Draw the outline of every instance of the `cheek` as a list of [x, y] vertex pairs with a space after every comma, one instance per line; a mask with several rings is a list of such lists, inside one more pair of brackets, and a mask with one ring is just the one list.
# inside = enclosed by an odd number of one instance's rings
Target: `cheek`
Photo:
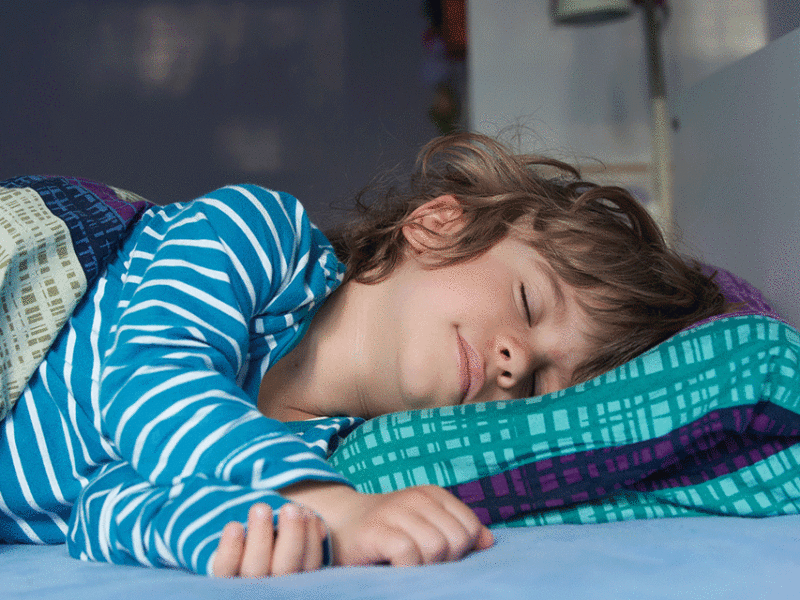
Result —
[[466, 268], [453, 272], [443, 286], [440, 294], [452, 303], [469, 307], [471, 311], [491, 315], [495, 310], [498, 302], [507, 297], [511, 288], [510, 277], [497, 268]]
[[469, 263], [420, 273], [413, 281], [409, 281], [396, 300], [401, 313], [416, 326], [420, 326], [427, 321], [427, 327], [451, 326], [455, 323], [476, 325], [493, 323], [508, 312], [508, 307], [513, 307], [513, 279], [504, 266], [496, 263], [484, 265]]
[[[450, 341], [447, 328], [437, 328], [435, 323], [423, 317], [411, 323], [404, 329], [401, 343], [398, 349], [396, 368], [396, 375], [398, 379], [401, 405], [394, 410], [430, 408], [441, 395], [443, 382], [449, 382], [450, 377], [456, 378], [457, 360], [448, 361], [448, 349]], [[455, 349], [455, 339], [453, 335], [452, 345]], [[452, 368], [453, 374], [448, 373], [448, 368]]]
[[462, 297], [462, 307], [466, 314], [477, 324], [488, 326], [508, 326], [515, 323], [512, 311], [515, 306], [510, 283], [500, 284], [491, 278], [486, 277], [480, 285], [478, 285], [465, 291]]

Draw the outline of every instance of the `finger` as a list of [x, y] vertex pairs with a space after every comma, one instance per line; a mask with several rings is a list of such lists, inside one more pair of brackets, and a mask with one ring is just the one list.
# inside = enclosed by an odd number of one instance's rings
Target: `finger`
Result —
[[440, 506], [432, 505], [420, 514], [408, 515], [405, 520], [404, 529], [412, 537], [422, 557], [422, 564], [430, 564], [459, 559], [471, 549], [471, 541], [467, 532], [458, 520]]
[[458, 554], [452, 560], [460, 558], [470, 551], [476, 549], [485, 549], [493, 545], [493, 536], [487, 527], [481, 523], [475, 512], [460, 500], [442, 488], [430, 487], [425, 492], [432, 493], [441, 503], [442, 507], [460, 523], [467, 536], [466, 540], [459, 543]]
[[395, 567], [404, 566], [416, 566], [424, 564], [424, 557], [413, 536], [404, 530], [398, 530], [384, 537], [376, 546], [377, 552], [373, 555], [380, 559], [368, 561], [374, 563], [385, 561]]
[[486, 526], [482, 526], [480, 534], [475, 549], [478, 550], [484, 550], [490, 548], [494, 543], [494, 537], [492, 532]]
[[423, 518], [439, 533], [438, 537], [428, 539], [427, 544], [439, 544], [431, 548], [429, 553], [425, 553], [428, 562], [454, 561], [460, 559], [474, 548], [475, 542], [471, 534], [460, 520], [443, 507], [438, 506], [425, 512]]
[[274, 536], [273, 517], [271, 508], [263, 503], [257, 503], [252, 506], [248, 514], [248, 528], [240, 571], [241, 577], [265, 577], [270, 575], [270, 568], [273, 552]]
[[[472, 511], [453, 496], [441, 488], [434, 486], [424, 486], [416, 489], [410, 488], [403, 502], [412, 508], [411, 512], [406, 512], [394, 519], [394, 525], [403, 528], [415, 541], [422, 554], [424, 564], [457, 560], [473, 549], [478, 535], [480, 524]], [[462, 513], [462, 506], [466, 511], [466, 515]], [[475, 522], [470, 522], [470, 514]]]
[[289, 503], [283, 505], [280, 510], [278, 525], [278, 534], [273, 554], [271, 571], [273, 575], [283, 575], [303, 571], [304, 557], [306, 550], [306, 539], [307, 519], [300, 507], [294, 504]]
[[323, 559], [323, 554], [322, 543], [327, 533], [325, 526], [321, 518], [307, 508], [306, 545], [302, 571], [309, 572], [321, 568]]
[[213, 563], [212, 569], [214, 577], [234, 577], [239, 575], [240, 565], [244, 549], [245, 535], [243, 524], [236, 522], [231, 522], [227, 524], [223, 530]]
[[396, 566], [415, 566], [423, 564], [423, 558], [411, 536], [400, 527], [394, 527], [384, 522], [375, 522], [371, 520], [360, 525], [358, 533], [353, 537], [338, 537], [338, 564], [345, 566], [359, 566], [385, 564]]

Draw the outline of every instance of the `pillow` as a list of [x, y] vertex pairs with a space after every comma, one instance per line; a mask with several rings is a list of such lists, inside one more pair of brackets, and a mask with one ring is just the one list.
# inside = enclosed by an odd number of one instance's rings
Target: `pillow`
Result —
[[344, 439], [330, 457], [331, 464], [364, 492], [387, 492], [422, 483], [444, 486], [474, 509], [484, 524], [510, 526], [555, 523], [585, 523], [702, 514], [760, 516], [797, 513], [800, 506], [800, 334], [788, 324], [762, 314], [723, 317], [683, 331], [626, 364], [585, 383], [541, 397], [519, 400], [388, 414], [366, 422]]
[[745, 280], [722, 268], [701, 263], [701, 271], [707, 276], [714, 275], [714, 279], [726, 300], [731, 303], [740, 305], [736, 311], [710, 317], [695, 324], [696, 325], [732, 315], [755, 314], [760, 314], [780, 319], [779, 315], [770, 305], [760, 290]]

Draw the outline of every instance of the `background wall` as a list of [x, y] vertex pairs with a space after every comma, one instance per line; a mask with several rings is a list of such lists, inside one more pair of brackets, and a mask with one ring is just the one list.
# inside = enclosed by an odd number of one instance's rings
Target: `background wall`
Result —
[[[411, 159], [420, 145], [439, 132], [428, 117], [437, 69], [422, 46], [424, 0], [240, 0], [236, 2], [208, 0], [3, 0], [0, 11], [0, 179], [26, 173], [57, 173], [81, 175], [129, 188], [157, 201], [185, 199], [230, 182], [251, 181], [290, 191], [303, 200], [316, 221], [325, 226], [342, 217], [329, 206], [345, 201], [378, 171]], [[467, 0], [469, 51], [467, 56], [469, 127], [492, 133], [521, 121], [535, 132], [525, 143], [533, 149], [559, 152], [567, 157], [597, 157], [612, 167], [613, 176], [647, 196], [650, 145], [642, 15], [618, 23], [588, 28], [553, 26], [547, 0]], [[797, 0], [738, 0], [734, 2], [674, 1], [664, 40], [668, 91], [672, 99], [708, 75], [800, 25]]]
[[422, 75], [424, 58], [421, 37], [427, 25], [420, 0], [377, 2], [370, 0], [240, 0], [236, 2], [175, 0], [128, 0], [124, 2], [93, 0], [3, 0], [0, 12], [0, 179], [22, 174], [51, 173], [83, 176], [130, 189], [157, 202], [187, 199], [227, 183], [249, 181], [289, 191], [302, 200], [315, 220], [324, 226], [338, 219], [330, 204], [342, 201], [368, 182], [376, 172], [404, 161], [437, 132], [427, 115], [433, 91]]
[[746, 279], [764, 292], [780, 314], [796, 327], [800, 327], [800, 194], [800, 31], [794, 30], [755, 53], [715, 73], [677, 99], [675, 113], [681, 124], [675, 135], [675, 216], [690, 250], [708, 262], [728, 269]]
[[[668, 101], [673, 127], [674, 200], [678, 249], [739, 274], [764, 291], [780, 313], [797, 326], [800, 320], [796, 297], [800, 294], [800, 180], [797, 166], [800, 159], [800, 105], [798, 92], [800, 45], [800, 4], [795, 0], [738, 0], [734, 2], [702, 2], [674, 0], [664, 33], [663, 48]], [[587, 164], [590, 177], [631, 186], [645, 201], [649, 197], [650, 118], [643, 14], [637, 10], [629, 20], [594, 26], [556, 26], [550, 18], [550, 3], [525, 0], [469, 0], [469, 110], [471, 127], [491, 133], [521, 122], [532, 130], [521, 141], [525, 149], [550, 153]], [[604, 172], [586, 156], [599, 159], [608, 166]]]
[[[644, 200], [649, 195], [647, 169], [650, 158], [650, 117], [643, 13], [636, 9], [628, 19], [600, 25], [584, 26], [554, 25], [550, 15], [550, 2], [525, 0], [468, 0], [468, 19], [470, 39], [469, 70], [469, 121], [472, 127], [491, 134], [518, 123], [528, 126], [532, 134], [522, 141], [528, 150], [546, 152], [593, 165], [588, 156], [603, 161], [620, 182], [633, 187]], [[734, 2], [698, 2], [690, 0], [670, 0], [670, 14], [664, 30], [663, 48], [668, 100], [677, 97], [710, 74], [764, 46], [770, 40], [800, 25], [800, 8], [795, 0], [738, 0]]]

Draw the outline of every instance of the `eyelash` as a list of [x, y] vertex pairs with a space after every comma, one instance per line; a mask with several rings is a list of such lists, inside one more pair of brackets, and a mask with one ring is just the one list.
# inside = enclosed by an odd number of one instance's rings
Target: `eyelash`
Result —
[[[520, 290], [521, 298], [524, 310], [529, 327], [532, 326], [532, 318], [524, 284], [520, 284]], [[536, 394], [537, 375], [535, 371], [531, 375], [531, 384], [527, 396], [533, 398]]]
[[532, 319], [529, 306], [528, 304], [527, 297], [524, 284], [520, 285], [521, 298], [527, 320], [529, 326], [532, 326]]

